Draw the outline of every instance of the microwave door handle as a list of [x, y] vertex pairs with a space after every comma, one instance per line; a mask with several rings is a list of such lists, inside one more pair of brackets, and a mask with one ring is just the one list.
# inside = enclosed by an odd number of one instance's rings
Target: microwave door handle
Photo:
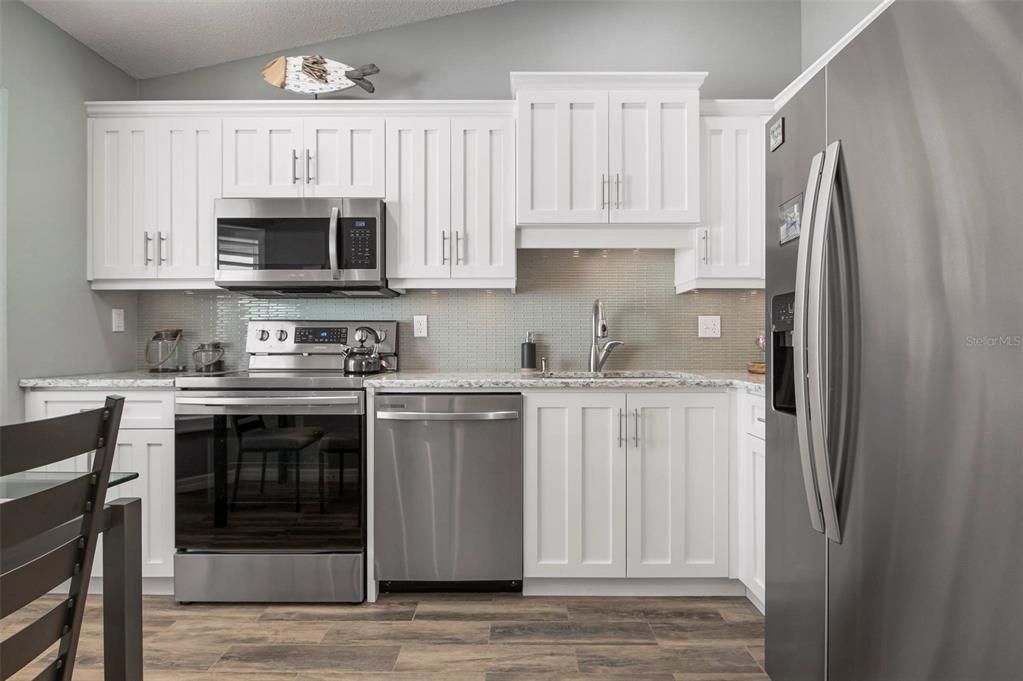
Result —
[[808, 401], [810, 408], [810, 430], [817, 484], [825, 526], [825, 534], [832, 542], [841, 543], [841, 532], [831, 471], [825, 415], [826, 411], [824, 388], [826, 326], [823, 322], [825, 313], [826, 251], [831, 223], [831, 208], [841, 151], [840, 141], [834, 141], [826, 150], [814, 220], [814, 233], [811, 241], [808, 279], [807, 314], [807, 371]]
[[329, 265], [335, 279], [339, 278], [338, 237], [338, 230], [339, 210], [337, 206], [333, 206], [331, 210], [329, 224], [328, 249], [329, 259]]
[[794, 295], [794, 318], [793, 341], [795, 405], [798, 448], [805, 493], [812, 529], [822, 534], [825, 530], [824, 521], [817, 486], [817, 479], [811, 447], [809, 401], [808, 401], [806, 352], [807, 326], [806, 322], [808, 275], [815, 208], [824, 158], [824, 152], [815, 155], [812, 159], [802, 204], [802, 212], [797, 256], [796, 283]]

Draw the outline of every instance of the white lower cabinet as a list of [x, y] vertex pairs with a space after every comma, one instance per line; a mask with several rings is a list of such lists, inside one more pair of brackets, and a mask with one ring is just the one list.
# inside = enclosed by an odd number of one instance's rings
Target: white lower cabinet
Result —
[[[765, 576], [766, 518], [765, 442], [763, 438], [763, 423], [755, 418], [752, 424], [748, 423], [739, 434], [739, 448], [737, 460], [737, 485], [738, 577], [746, 587], [761, 610], [765, 601], [766, 580]], [[740, 411], [763, 411], [764, 397], [742, 394], [739, 401]]]
[[[174, 463], [173, 392], [169, 390], [134, 391], [63, 391], [33, 390], [26, 394], [26, 420], [35, 420], [56, 417], [102, 406], [108, 393], [119, 392], [126, 397], [112, 468], [113, 472], [134, 472], [140, 474], [137, 479], [108, 489], [107, 502], [121, 497], [137, 497], [141, 500], [142, 526], [142, 574], [144, 578], [173, 576], [173, 557], [175, 552], [174, 515], [175, 467]], [[94, 454], [90, 453], [72, 459], [47, 466], [40, 470], [86, 472], [91, 466]], [[103, 575], [101, 538], [97, 547], [93, 575], [99, 577]], [[163, 427], [147, 427], [155, 424]]]
[[525, 488], [524, 539], [524, 577], [594, 578], [651, 577], [728, 577], [729, 518], [728, 505], [728, 397], [724, 392], [632, 393], [545, 392], [524, 395]]

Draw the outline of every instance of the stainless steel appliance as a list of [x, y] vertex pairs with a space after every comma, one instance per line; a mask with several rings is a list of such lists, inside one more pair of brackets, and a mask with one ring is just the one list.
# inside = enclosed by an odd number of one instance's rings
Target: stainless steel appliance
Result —
[[522, 442], [521, 423], [522, 399], [520, 395], [470, 394], [384, 395], [375, 398], [374, 509], [375, 573], [385, 590], [404, 583], [473, 582], [483, 588], [515, 587], [522, 585]]
[[259, 297], [393, 297], [399, 294], [386, 287], [385, 205], [380, 199], [218, 199], [215, 203], [217, 227], [217, 263], [215, 281], [218, 286]]
[[767, 449], [766, 669], [773, 681], [1004, 681], [1019, 679], [1023, 663], [1023, 517], [1018, 506], [1023, 490], [1023, 267], [1023, 190], [1023, 4], [1013, 2], [895, 2], [794, 96], [769, 123], [767, 158], [767, 294], [769, 327]]
[[300, 601], [360, 602], [364, 598], [366, 409], [362, 375], [348, 375], [343, 371], [348, 343], [358, 328], [369, 327], [382, 339], [376, 350], [388, 367], [397, 368], [397, 323], [392, 321], [251, 321], [247, 333], [248, 369], [215, 376], [189, 376], [176, 379], [175, 412], [175, 598], [180, 601]]

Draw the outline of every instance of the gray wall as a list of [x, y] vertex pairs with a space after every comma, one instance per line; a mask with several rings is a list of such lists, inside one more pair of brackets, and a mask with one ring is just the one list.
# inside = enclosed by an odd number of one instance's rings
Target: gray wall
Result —
[[[21, 395], [15, 383], [22, 377], [105, 371], [135, 366], [137, 294], [133, 293], [98, 294], [90, 291], [86, 278], [86, 131], [83, 101], [98, 99], [133, 99], [136, 81], [19, 2], [0, 1], [2, 16], [2, 84], [8, 90], [7, 279], [8, 378], [3, 388], [8, 422], [22, 419]], [[117, 334], [110, 333], [110, 308], [125, 307], [129, 332]]]
[[[710, 72], [702, 93], [709, 98], [770, 98], [784, 88], [800, 71], [800, 2], [771, 0], [647, 1], [623, 2], [551, 0], [513, 3], [289, 50], [288, 54], [318, 53], [353, 65], [375, 62], [383, 71], [372, 79], [377, 87], [377, 98], [439, 99], [454, 98], [508, 99], [510, 95], [508, 73], [515, 70], [620, 71], [704, 70]], [[262, 99], [297, 96], [269, 86], [261, 79], [260, 70], [276, 53], [139, 82], [139, 99]], [[362, 98], [362, 91], [353, 88], [340, 96]]]
[[800, 16], [801, 36], [801, 64], [804, 69], [810, 65], [847, 33], [877, 5], [880, 0], [802, 0]]
[[[553, 369], [585, 371], [590, 347], [592, 302], [599, 296], [605, 301], [611, 338], [627, 342], [613, 354], [606, 369], [745, 370], [746, 362], [760, 357], [754, 341], [764, 326], [763, 291], [706, 290], [676, 296], [673, 289], [673, 252], [664, 250], [518, 250], [517, 292], [480, 290], [416, 291], [391, 300], [259, 300], [225, 292], [151, 292], [141, 293], [138, 358], [141, 365], [146, 340], [155, 328], [182, 328], [187, 359], [197, 342], [217, 340], [227, 343], [227, 362], [235, 368], [243, 361], [244, 324], [251, 319], [337, 319], [358, 320], [393, 319], [398, 321], [401, 368], [443, 370], [513, 370], [519, 367], [520, 345], [527, 331], [538, 333], [538, 353], [547, 356]], [[721, 315], [722, 337], [714, 339], [697, 337], [697, 315]], [[428, 314], [429, 337], [412, 337], [412, 315]]]

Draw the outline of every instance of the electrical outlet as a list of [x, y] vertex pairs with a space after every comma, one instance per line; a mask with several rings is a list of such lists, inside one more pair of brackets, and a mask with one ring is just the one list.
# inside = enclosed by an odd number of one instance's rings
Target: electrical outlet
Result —
[[112, 308], [112, 332], [119, 333], [125, 332], [125, 312], [123, 308]]
[[698, 317], [698, 336], [702, 338], [719, 338], [721, 335], [720, 316], [715, 315], [711, 316], [704, 316], [702, 315]]
[[428, 319], [427, 315], [414, 315], [413, 319], [414, 325], [414, 337], [428, 337]]

